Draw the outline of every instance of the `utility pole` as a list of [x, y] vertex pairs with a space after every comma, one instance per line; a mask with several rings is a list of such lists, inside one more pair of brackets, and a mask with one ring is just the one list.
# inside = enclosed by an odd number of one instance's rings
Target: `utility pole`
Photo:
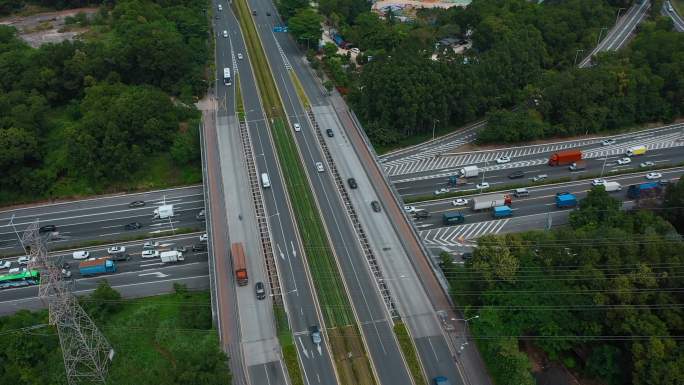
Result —
[[63, 280], [62, 272], [48, 257], [45, 239], [39, 234], [37, 221], [30, 224], [23, 233], [22, 244], [30, 246], [28, 269], [41, 272], [38, 297], [49, 306], [49, 323], [56, 326], [59, 337], [68, 385], [91, 384], [105, 384], [109, 365], [113, 358], [115, 353], [107, 340], [92, 320], [79, 304], [77, 298], [70, 292], [68, 283]]
[[469, 318], [463, 319], [452, 319], [452, 321], [464, 321], [464, 329], [462, 335], [462, 339], [463, 341], [459, 348], [458, 353], [460, 354], [468, 344], [467, 340], [468, 326], [468, 321], [479, 318], [479, 314]]
[[433, 121], [432, 138], [433, 142], [435, 138], [435, 134], [436, 122], [440, 122], [439, 121], [438, 119], [434, 119]]

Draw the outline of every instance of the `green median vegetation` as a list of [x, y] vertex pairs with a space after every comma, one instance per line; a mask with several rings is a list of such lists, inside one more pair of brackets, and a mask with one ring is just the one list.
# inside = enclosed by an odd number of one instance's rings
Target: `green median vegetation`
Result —
[[284, 359], [292, 385], [304, 385], [303, 377], [297, 356], [297, 348], [289, 325], [284, 307], [281, 305], [276, 305], [273, 307], [277, 333]]
[[414, 381], [415, 385], [427, 385], [427, 382], [423, 374], [422, 368], [417, 354], [415, 346], [406, 326], [403, 322], [396, 322], [394, 326], [394, 331], [396, 335], [405, 360], [406, 361]]
[[375, 381], [346, 293], [311, 190], [303, 166], [300, 161], [296, 144], [286, 121], [280, 98], [246, 1], [240, 0], [233, 2], [245, 39], [250, 59], [265, 112], [270, 121], [272, 135], [292, 206], [311, 274], [314, 281], [320, 307], [327, 326], [327, 334], [339, 378], [342, 384], [373, 385]]

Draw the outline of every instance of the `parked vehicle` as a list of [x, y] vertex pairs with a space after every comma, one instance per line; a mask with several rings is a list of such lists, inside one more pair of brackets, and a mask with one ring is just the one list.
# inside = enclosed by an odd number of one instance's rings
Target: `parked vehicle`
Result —
[[501, 206], [493, 207], [492, 210], [492, 215], [494, 218], [498, 218], [507, 217], [512, 215], [512, 210], [510, 207], [503, 205], [505, 206]]
[[629, 157], [634, 156], [642, 155], [646, 153], [648, 151], [647, 150], [646, 146], [642, 145], [638, 146], [635, 146], [631, 147], [626, 151], [625, 155]]
[[567, 168], [571, 171], [578, 171], [585, 170], [586, 168], [586, 162], [582, 161], [576, 161], [578, 162], [574, 162]]
[[557, 166], [569, 164], [582, 160], [582, 151], [578, 149], [572, 149], [574, 150], [569, 150], [557, 152], [552, 154], [548, 161], [548, 165], [553, 166]]
[[617, 182], [611, 181], [604, 183], [604, 187], [606, 192], [611, 192], [620, 191], [622, 188], [621, 184]]
[[462, 212], [457, 211], [453, 211], [455, 212], [447, 212], [443, 213], [442, 220], [444, 225], [453, 225], [460, 224], [465, 222], [465, 217]]
[[459, 175], [462, 177], [468, 178], [477, 176], [479, 173], [479, 167], [477, 166], [465, 166], [459, 170]]
[[231, 256], [233, 263], [233, 267], [236, 280], [239, 286], [244, 286], [248, 284], [248, 274], [246, 266], [246, 258], [244, 250], [242, 243], [233, 243], [231, 246]]
[[576, 207], [577, 205], [577, 199], [575, 195], [566, 193], [567, 194], [557, 195], [556, 198], [556, 207], [559, 208], [567, 208]]
[[631, 185], [628, 187], [627, 196], [631, 199], [638, 199], [642, 198], [655, 196], [659, 195], [663, 188], [656, 182], [649, 182], [636, 185]]
[[170, 218], [174, 216], [174, 208], [172, 204], [167, 204], [169, 205], [164, 205], [160, 206], [154, 210], [154, 218], [157, 219], [165, 219]]
[[89, 260], [79, 263], [79, 271], [82, 276], [96, 275], [116, 272], [116, 263], [108, 258], [97, 258], [95, 259]]
[[504, 194], [495, 194], [493, 195], [481, 196], [475, 197], [471, 199], [471, 209], [475, 211], [492, 208], [493, 207], [505, 205], [512, 205], [512, 200], [510, 195]]
[[180, 261], [184, 261], [184, 258], [183, 253], [175, 250], [171, 251], [165, 251], [160, 253], [160, 259], [162, 263], [174, 263]]

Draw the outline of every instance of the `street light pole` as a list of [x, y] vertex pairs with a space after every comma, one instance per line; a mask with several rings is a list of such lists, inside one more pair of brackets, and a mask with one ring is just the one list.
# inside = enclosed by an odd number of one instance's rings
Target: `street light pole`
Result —
[[452, 318], [452, 321], [463, 321], [464, 323], [464, 329], [462, 334], [463, 342], [460, 347], [458, 353], [460, 354], [463, 350], [468, 344], [466, 337], [468, 329], [468, 321], [479, 318], [479, 314], [469, 318], [463, 319], [458, 319]]
[[436, 122], [440, 122], [439, 121], [438, 119], [433, 119], [433, 125], [432, 136], [432, 140], [435, 140], [435, 134]]

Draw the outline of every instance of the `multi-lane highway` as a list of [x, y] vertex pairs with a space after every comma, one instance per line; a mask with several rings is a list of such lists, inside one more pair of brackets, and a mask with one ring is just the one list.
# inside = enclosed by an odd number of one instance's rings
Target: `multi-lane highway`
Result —
[[661, 14], [672, 19], [675, 30], [679, 32], [684, 32], [684, 20], [671, 3], [672, 2], [667, 0], [663, 1], [661, 9]]
[[[548, 180], [566, 177], [576, 179], [618, 171], [633, 169], [646, 172], [650, 169], [640, 167], [641, 163], [652, 162], [657, 166], [674, 165], [684, 162], [684, 153], [681, 148], [684, 144], [684, 124], [675, 124], [666, 129], [642, 132], [616, 137], [614, 144], [604, 146], [601, 139], [593, 139], [534, 146], [517, 147], [452, 155], [451, 166], [434, 171], [424, 171], [410, 175], [395, 176], [391, 178], [400, 194], [404, 197], [430, 195], [443, 187], [451, 191], [475, 190], [476, 186], [484, 180], [493, 188], [498, 184], [520, 184], [529, 183], [535, 176], [546, 175]], [[581, 148], [587, 166], [585, 170], [574, 172], [569, 171], [567, 166], [552, 167], [547, 165], [551, 153], [571, 148]], [[466, 184], [453, 188], [448, 185], [449, 177], [457, 174], [461, 166], [478, 166], [481, 171], [478, 177], [469, 178]], [[631, 163], [620, 165], [617, 161], [625, 157], [625, 153], [628, 147], [644, 144], [648, 149], [645, 155], [633, 157]], [[499, 164], [495, 160], [502, 156], [510, 156], [511, 162]], [[509, 176], [515, 172], [524, 172], [523, 178], [512, 180]]]
[[[467, 206], [453, 206], [453, 199], [445, 199], [416, 204], [417, 208], [427, 210], [431, 215], [427, 218], [414, 220], [416, 226], [428, 246], [449, 248], [471, 243], [478, 238], [484, 235], [542, 229], [549, 225], [553, 226], [565, 224], [569, 210], [555, 208], [555, 197], [557, 192], [569, 192], [577, 195], [578, 200], [584, 198], [592, 186], [589, 180], [576, 181], [528, 188], [529, 196], [517, 198], [512, 196], [512, 204], [513, 216], [508, 218], [500, 219], [493, 218], [489, 209], [478, 212], [473, 211]], [[622, 185], [622, 190], [610, 193], [612, 197], [625, 201], [625, 207], [631, 207], [634, 202], [626, 196], [628, 185], [650, 182], [642, 173], [636, 173], [604, 178], [608, 181], [616, 181]], [[457, 226], [445, 226], [442, 221], [442, 215], [447, 212], [462, 212], [465, 217], [465, 223]], [[661, 171], [663, 181], [674, 181], [684, 174], [684, 168], [680, 167]], [[490, 194], [512, 194], [511, 190]], [[480, 194], [463, 197], [469, 199]]]
[[[206, 251], [192, 251], [192, 246], [200, 244], [198, 233], [155, 239], [155, 250], [162, 251], [184, 248], [184, 261], [166, 265], [161, 262], [159, 257], [142, 258], [143, 241], [117, 243], [116, 246], [124, 246], [130, 259], [126, 261], [117, 261], [117, 273], [82, 278], [78, 272], [79, 260], [74, 260], [72, 250], [50, 254], [58, 265], [68, 264], [72, 273], [71, 279], [73, 290], [77, 295], [87, 294], [97, 286], [97, 282], [104, 278], [126, 298], [142, 297], [167, 292], [173, 292], [173, 283], [183, 283], [191, 289], [205, 289], [209, 287]], [[46, 305], [37, 298], [38, 289], [35, 285], [21, 288], [3, 289], [0, 304], [0, 315], [10, 314], [20, 309], [35, 309], [42, 308]], [[90, 258], [108, 256], [107, 250], [112, 244], [83, 249], [90, 252]], [[11, 268], [20, 267], [15, 258], [6, 258], [13, 263]]]
[[[0, 212], [0, 255], [16, 255], [22, 252], [15, 229], [20, 235], [29, 224], [39, 219], [40, 226], [51, 225], [56, 226], [55, 234], [51, 237], [50, 245], [52, 249], [81, 244], [87, 241], [111, 241], [148, 235], [152, 237], [171, 234], [179, 229], [203, 230], [205, 223], [196, 216], [204, 209], [204, 200], [202, 186], [192, 186], [139, 193], [124, 194], [88, 199], [35, 205], [6, 209]], [[175, 216], [170, 219], [154, 219], [152, 211], [164, 202], [174, 205]], [[124, 225], [137, 222], [143, 227], [137, 229], [127, 230]], [[145, 202], [143, 207], [129, 207], [129, 204], [136, 201]]]

